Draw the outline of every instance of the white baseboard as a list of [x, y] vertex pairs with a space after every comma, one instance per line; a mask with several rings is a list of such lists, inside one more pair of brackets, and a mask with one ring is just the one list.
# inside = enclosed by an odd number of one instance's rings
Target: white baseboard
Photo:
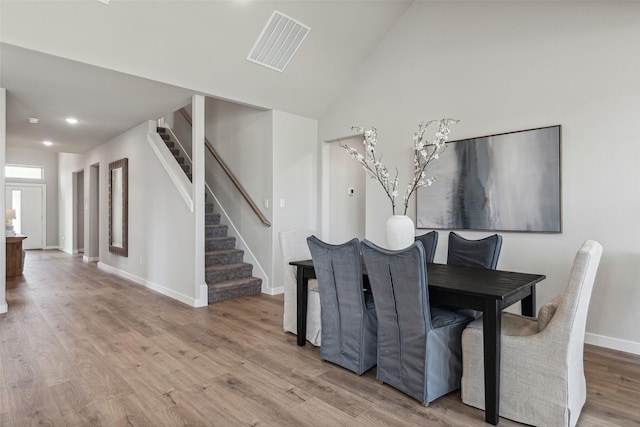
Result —
[[91, 257], [84, 255], [83, 256], [83, 262], [94, 262], [99, 261], [99, 257]]
[[640, 355], [640, 343], [636, 342], [619, 339], [595, 334], [589, 333], [585, 333], [585, 343], [594, 345], [596, 346], [608, 348], [633, 354]]
[[196, 300], [195, 299], [194, 307], [204, 307], [208, 305], [208, 287], [206, 283], [201, 285], [200, 286], [199, 292], [200, 298]]
[[44, 246], [43, 250], [52, 250], [52, 249], [56, 250], [61, 250], [63, 249], [59, 246], [55, 245]]
[[1, 304], [0, 305], [0, 314], [7, 313], [8, 311], [8, 305], [6, 301], [5, 301]]
[[263, 287], [261, 290], [262, 293], [267, 294], [272, 296], [274, 295], [278, 295], [284, 293], [284, 287], [282, 286], [283, 287], [271, 288], [267, 288]]
[[198, 301], [195, 299], [186, 295], [179, 293], [160, 285], [134, 275], [101, 262], [98, 262], [98, 268], [100, 269], [116, 275], [132, 281], [138, 284], [164, 295], [168, 296], [192, 307], [198, 307]]

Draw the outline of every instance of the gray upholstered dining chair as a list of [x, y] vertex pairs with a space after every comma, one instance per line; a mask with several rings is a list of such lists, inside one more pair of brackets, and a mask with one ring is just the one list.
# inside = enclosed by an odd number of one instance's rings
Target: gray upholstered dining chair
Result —
[[322, 333], [320, 355], [323, 360], [337, 364], [358, 374], [362, 374], [376, 364], [377, 338], [377, 322], [376, 311], [371, 294], [363, 290], [363, 280], [362, 265], [359, 240], [355, 238], [341, 245], [330, 245], [312, 235], [307, 240], [311, 254], [317, 279], [321, 305]]
[[454, 265], [481, 268], [495, 270], [496, 268], [502, 245], [502, 236], [497, 234], [478, 240], [472, 240], [466, 239], [454, 232], [449, 232], [449, 238], [447, 264]]
[[[502, 236], [495, 234], [485, 238], [476, 240], [470, 240], [463, 237], [454, 232], [449, 232], [447, 264], [469, 267], [495, 270], [496, 268], [502, 245]], [[470, 315], [476, 319], [481, 317], [482, 313], [481, 311], [470, 309], [461, 309], [460, 312], [466, 315]]]
[[[587, 240], [581, 247], [575, 256], [567, 285], [563, 294], [541, 308], [537, 319], [504, 312], [502, 318], [500, 389], [500, 416], [522, 423], [538, 426], [575, 426], [586, 399], [586, 388], [583, 363], [583, 351], [586, 321], [590, 298], [603, 247], [597, 242]], [[462, 399], [464, 403], [481, 409], [485, 409], [484, 394], [483, 329], [482, 319], [470, 323], [462, 335], [463, 359]]]
[[375, 301], [378, 320], [378, 355], [377, 378], [379, 382], [388, 384], [418, 400], [424, 405], [460, 387], [461, 369], [461, 333], [471, 318], [462, 314], [430, 306], [424, 248], [417, 241], [406, 249], [395, 251], [383, 249], [366, 240], [362, 244], [362, 251]]
[[437, 245], [438, 237], [438, 232], [434, 230], [423, 235], [415, 236], [415, 241], [420, 241], [425, 249], [425, 255], [426, 263], [432, 263], [434, 259]]
[[[297, 335], [297, 290], [296, 267], [289, 265], [289, 262], [312, 259], [306, 239], [312, 235], [314, 231], [303, 228], [293, 228], [279, 232], [283, 274], [284, 301], [283, 320], [283, 330]], [[306, 339], [315, 346], [320, 346], [321, 340], [321, 316], [320, 301], [316, 279], [310, 279], [308, 285], [308, 291]]]

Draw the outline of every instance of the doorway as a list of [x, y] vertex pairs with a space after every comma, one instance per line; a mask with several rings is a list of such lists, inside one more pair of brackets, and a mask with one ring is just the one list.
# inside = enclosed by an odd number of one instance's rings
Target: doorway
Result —
[[12, 220], [13, 229], [16, 234], [26, 235], [28, 237], [23, 242], [22, 246], [24, 250], [35, 249], [42, 249], [45, 247], [46, 225], [46, 184], [16, 184], [6, 183], [5, 204], [6, 208], [15, 210], [15, 219]]
[[84, 253], [84, 213], [85, 209], [84, 194], [84, 171], [82, 170], [73, 173], [73, 240], [72, 250], [74, 254], [80, 253]]
[[336, 244], [345, 242], [355, 237], [361, 240], [365, 239], [366, 221], [366, 175], [359, 163], [352, 159], [341, 145], [346, 144], [354, 148], [364, 155], [361, 135], [342, 140], [328, 143], [329, 149], [328, 155], [329, 159], [328, 184], [329, 195], [328, 222], [328, 231], [329, 241]]

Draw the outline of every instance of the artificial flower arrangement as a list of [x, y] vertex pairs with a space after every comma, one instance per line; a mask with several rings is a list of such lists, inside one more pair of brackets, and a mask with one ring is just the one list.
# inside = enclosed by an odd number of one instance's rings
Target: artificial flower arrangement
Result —
[[[410, 198], [418, 188], [433, 185], [435, 177], [426, 178], [426, 168], [433, 160], [437, 160], [441, 154], [445, 151], [451, 124], [459, 123], [457, 119], [440, 119], [418, 124], [418, 131], [414, 133], [413, 140], [414, 162], [414, 171], [412, 180], [407, 187], [403, 200], [404, 208], [403, 214], [406, 215]], [[389, 171], [381, 162], [382, 156], [377, 154], [375, 150], [377, 142], [377, 130], [374, 126], [367, 129], [353, 125], [351, 129], [364, 134], [365, 156], [345, 144], [341, 145], [354, 159], [358, 161], [369, 175], [380, 183], [391, 202], [393, 215], [395, 215], [396, 199], [398, 192], [398, 168], [392, 180]], [[437, 122], [438, 127], [432, 142], [427, 139], [426, 134], [428, 128]]]

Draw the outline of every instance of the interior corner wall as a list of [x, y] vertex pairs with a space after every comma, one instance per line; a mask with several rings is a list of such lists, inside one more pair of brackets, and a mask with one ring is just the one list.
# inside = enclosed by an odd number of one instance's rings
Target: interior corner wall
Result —
[[[5, 313], [8, 311], [8, 307], [6, 299], [6, 236], [2, 235], [0, 239], [0, 313]], [[6, 134], [6, 89], [0, 87], [0, 165], [5, 165]], [[0, 174], [0, 200], [5, 200], [5, 178], [4, 167]], [[4, 244], [2, 240], [5, 240]]]
[[[640, 167], [640, 123], [637, 119], [640, 88], [636, 79], [640, 70], [640, 56], [629, 53], [640, 51], [640, 3], [630, 2], [414, 2], [347, 85], [341, 95], [319, 120], [320, 141], [349, 135], [351, 124], [378, 127], [378, 152], [383, 154], [386, 167], [399, 169], [401, 186], [409, 181], [412, 169], [411, 137], [420, 121], [445, 117], [461, 119], [450, 135], [453, 140], [559, 124], [562, 128], [562, 192], [563, 230], [562, 234], [502, 233], [504, 239], [498, 269], [544, 273], [548, 277], [536, 287], [538, 307], [564, 290], [575, 252], [586, 238], [596, 240], [603, 244], [604, 252], [593, 291], [587, 324], [587, 342], [640, 354], [640, 287], [637, 282], [640, 275], [640, 229], [637, 217], [640, 210]], [[366, 237], [380, 242], [384, 240], [383, 224], [392, 212], [378, 183], [367, 179]], [[446, 262], [447, 231], [442, 229], [435, 262]], [[467, 238], [481, 238], [491, 233], [461, 231]], [[409, 213], [415, 220], [415, 203], [410, 204]], [[446, 151], [439, 161], [446, 161]]]
[[[268, 220], [273, 223], [273, 185], [272, 178], [273, 174], [272, 153], [273, 148], [272, 133], [272, 112], [211, 98], [206, 98], [205, 109], [206, 122], [205, 129], [205, 137], [220, 156]], [[271, 254], [272, 238], [271, 229], [263, 224], [212, 156], [207, 152], [205, 173], [207, 182], [261, 266], [268, 278], [272, 278], [271, 263]], [[269, 207], [264, 207], [266, 199]]]
[[11, 146], [6, 146], [6, 164], [37, 166], [43, 167], [44, 173], [44, 179], [40, 181], [21, 179], [14, 179], [8, 180], [12, 183], [29, 183], [46, 184], [46, 225], [45, 248], [58, 248], [58, 154], [45, 149], [41, 150]]
[[[197, 297], [194, 284], [195, 278], [193, 265], [194, 249], [194, 216], [185, 203], [147, 141], [147, 131], [151, 126], [145, 122], [84, 154], [84, 168], [87, 172], [91, 166], [99, 162], [99, 263], [118, 270], [135, 281], [171, 297], [192, 305]], [[118, 256], [108, 251], [108, 213], [109, 163], [128, 157], [128, 257]], [[88, 180], [90, 174], [85, 173], [85, 200], [89, 200], [90, 187]], [[89, 221], [85, 221], [85, 237], [89, 239]], [[89, 247], [85, 240], [85, 248]]]
[[319, 228], [318, 217], [318, 127], [317, 120], [279, 111], [273, 110], [273, 169], [274, 173], [273, 234], [272, 252], [273, 256], [273, 288], [279, 288], [283, 286], [283, 265], [279, 242], [279, 232], [285, 230], [296, 227], [307, 228], [318, 232]]
[[58, 245], [59, 249], [69, 254], [73, 254], [74, 229], [73, 224], [74, 206], [73, 199], [75, 196], [73, 182], [73, 174], [78, 171], [84, 168], [84, 156], [80, 154], [66, 153], [58, 153], [58, 192], [57, 196], [58, 214]]

